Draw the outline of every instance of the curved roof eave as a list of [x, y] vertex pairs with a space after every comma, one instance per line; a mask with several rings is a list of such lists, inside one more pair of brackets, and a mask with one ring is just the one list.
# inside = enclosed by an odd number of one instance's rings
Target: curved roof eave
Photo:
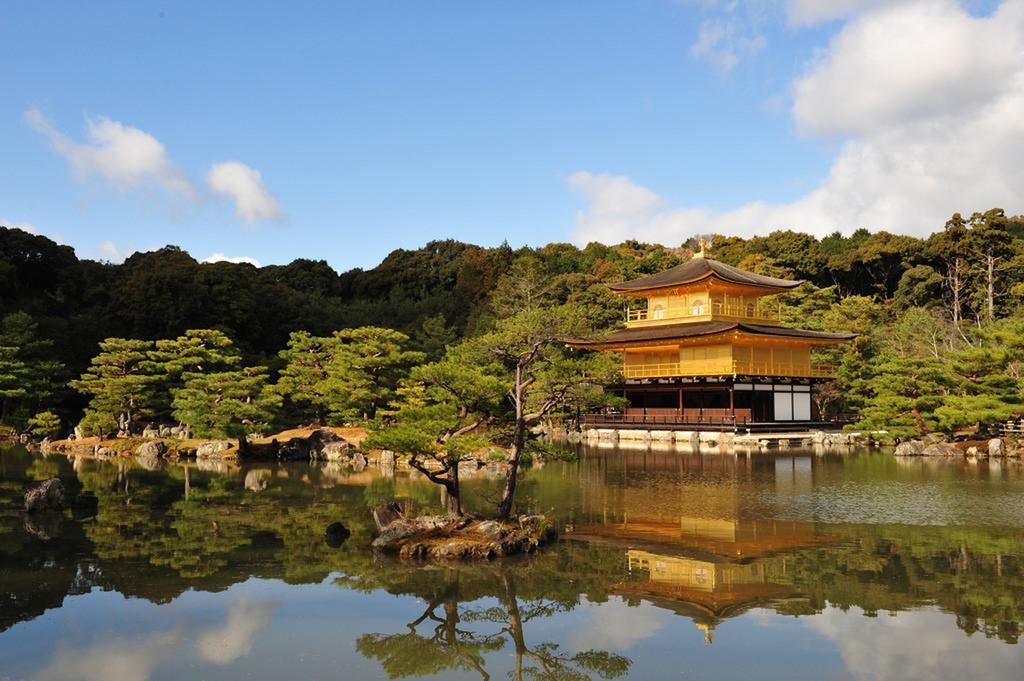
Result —
[[633, 292], [658, 289], [694, 283], [713, 277], [738, 285], [780, 290], [790, 290], [800, 285], [804, 281], [782, 279], [748, 272], [715, 260], [698, 257], [664, 271], [644, 277], [609, 285], [610, 289], [617, 292]]

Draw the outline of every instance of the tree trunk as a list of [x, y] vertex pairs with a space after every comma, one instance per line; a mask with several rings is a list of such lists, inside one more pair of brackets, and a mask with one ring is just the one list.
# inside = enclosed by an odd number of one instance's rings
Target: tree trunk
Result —
[[995, 270], [995, 258], [990, 255], [986, 257], [986, 294], [987, 316], [987, 321], [991, 322], [994, 318], [994, 300], [995, 294], [994, 290]]
[[498, 507], [498, 520], [507, 520], [511, 514], [517, 482], [518, 469], [523, 451], [525, 447], [526, 422], [524, 417], [525, 407], [523, 400], [522, 371], [521, 366], [517, 365], [515, 375], [514, 402], [516, 419], [509, 468], [504, 487], [502, 499]]
[[963, 286], [960, 274], [960, 259], [956, 258], [953, 262], [948, 275], [949, 285], [952, 298], [952, 320], [955, 327], [959, 328], [962, 305], [960, 296]]
[[461, 493], [458, 466], [457, 462], [449, 472], [449, 478], [444, 485], [446, 493], [446, 509], [449, 514], [460, 516], [464, 515], [461, 505]]
[[511, 515], [517, 483], [518, 471], [523, 451], [525, 447], [525, 439], [526, 423], [522, 418], [518, 418], [516, 422], [508, 473], [505, 482], [502, 498], [498, 508], [498, 520], [507, 520]]

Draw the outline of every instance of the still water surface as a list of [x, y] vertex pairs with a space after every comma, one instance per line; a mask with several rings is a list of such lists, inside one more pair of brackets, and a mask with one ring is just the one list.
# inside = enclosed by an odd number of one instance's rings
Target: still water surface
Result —
[[[1018, 464], [898, 459], [884, 454], [755, 456], [606, 450], [584, 451], [578, 461], [550, 463], [530, 471], [522, 489], [521, 510], [553, 515], [566, 532], [561, 542], [537, 556], [478, 565], [421, 566], [375, 557], [365, 549], [374, 532], [368, 508], [397, 497], [426, 510], [438, 505], [437, 489], [426, 482], [325, 465], [177, 466], [147, 470], [130, 461], [102, 462], [33, 456], [21, 450], [0, 449], [0, 679], [132, 681], [175, 679], [380, 679], [395, 678], [534, 679], [1024, 679], [1024, 469]], [[99, 497], [98, 514], [27, 521], [19, 506], [27, 482], [56, 476], [72, 491], [89, 490]], [[468, 505], [482, 510], [497, 494], [496, 483], [483, 479], [468, 482]], [[338, 548], [323, 541], [324, 527], [339, 519], [353, 532]]]

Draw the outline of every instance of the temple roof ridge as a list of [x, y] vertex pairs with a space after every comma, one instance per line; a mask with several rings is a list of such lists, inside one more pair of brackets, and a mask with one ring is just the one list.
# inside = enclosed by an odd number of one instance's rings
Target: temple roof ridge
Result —
[[789, 290], [798, 286], [804, 281], [783, 279], [752, 273], [710, 258], [697, 256], [685, 262], [658, 273], [619, 283], [608, 285], [612, 291], [627, 292], [650, 290], [698, 282], [709, 277], [716, 277], [730, 283], [768, 289]]

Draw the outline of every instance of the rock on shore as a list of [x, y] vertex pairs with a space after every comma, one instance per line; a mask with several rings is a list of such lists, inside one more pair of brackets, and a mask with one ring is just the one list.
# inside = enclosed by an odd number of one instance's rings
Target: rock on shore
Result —
[[895, 449], [894, 455], [901, 456], [949, 457], [966, 456], [972, 458], [998, 458], [1009, 457], [1016, 458], [1024, 455], [1024, 447], [1020, 442], [1008, 441], [1001, 438], [995, 438], [979, 441], [954, 443], [945, 441], [941, 435], [931, 434], [920, 440], [907, 440], [899, 443]]

